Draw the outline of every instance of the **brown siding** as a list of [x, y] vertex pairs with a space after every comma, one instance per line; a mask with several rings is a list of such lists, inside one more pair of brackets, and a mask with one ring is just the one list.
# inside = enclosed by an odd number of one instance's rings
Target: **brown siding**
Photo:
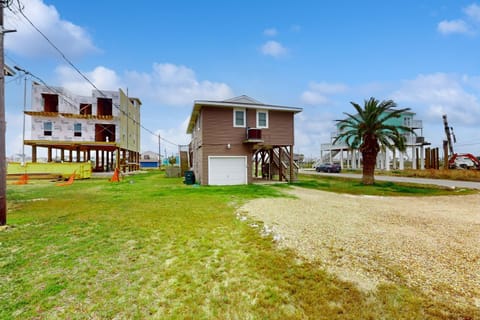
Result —
[[[246, 139], [246, 128], [239, 128], [233, 127], [233, 108], [224, 108], [206, 107], [202, 109], [203, 125], [203, 142], [206, 144], [218, 144], [223, 145], [242, 142]], [[294, 141], [294, 113], [292, 112], [269, 110], [269, 128], [262, 130], [262, 136], [265, 145], [293, 145]], [[247, 109], [247, 128], [256, 128], [256, 109]]]
[[216, 144], [225, 145], [229, 143], [232, 144], [242, 142], [246, 137], [246, 128], [233, 127], [233, 108], [225, 108], [205, 107], [202, 109], [203, 125], [203, 144]]
[[[238, 128], [233, 126], [233, 108], [203, 107], [200, 112], [200, 130], [195, 126], [192, 136], [192, 140], [194, 148], [194, 169], [197, 181], [204, 185], [208, 185], [208, 156], [247, 156], [248, 169], [248, 183], [252, 183], [252, 166], [253, 144], [245, 143], [246, 133], [248, 127], [252, 128], [256, 127], [256, 109], [246, 109], [246, 118], [247, 124], [247, 128], [243, 128]], [[293, 145], [294, 141], [294, 113], [290, 112], [269, 110], [269, 129], [262, 129], [262, 138], [264, 141], [264, 145], [278, 146], [287, 145]], [[230, 143], [230, 150], [226, 147]]]
[[294, 116], [293, 112], [289, 112], [269, 110], [269, 127], [266, 129], [262, 129], [262, 137], [265, 145], [294, 145]]

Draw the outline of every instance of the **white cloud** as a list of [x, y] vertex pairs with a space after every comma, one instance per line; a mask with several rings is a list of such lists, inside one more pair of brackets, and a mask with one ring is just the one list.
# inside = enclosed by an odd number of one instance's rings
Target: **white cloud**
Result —
[[[6, 136], [6, 152], [7, 156], [15, 155], [19, 157], [21, 156], [23, 147], [23, 121], [24, 117], [23, 113], [11, 113], [7, 112], [5, 115], [7, 125]], [[30, 131], [31, 126], [30, 117], [26, 116], [25, 119], [25, 137], [28, 139], [31, 135]], [[30, 148], [28, 145], [25, 149], [25, 154], [29, 154]]]
[[[61, 66], [56, 69], [59, 85], [78, 95], [90, 96], [93, 89], [93, 86], [89, 83], [74, 70], [67, 66]], [[98, 66], [93, 71], [85, 72], [86, 77], [100, 90], [112, 90], [116, 91], [120, 88], [125, 87], [122, 81], [115, 71], [102, 66]]]
[[190, 142], [191, 138], [189, 134], [186, 134], [186, 132], [189, 120], [189, 116], [178, 126], [165, 129], [159, 129], [155, 131], [155, 135], [149, 135], [149, 139], [145, 141], [147, 143], [142, 143], [142, 152], [151, 151], [158, 152], [159, 147], [158, 144], [158, 134], [161, 138], [160, 143], [160, 147], [162, 158], [164, 158], [166, 153], [167, 156], [178, 153], [178, 146], [175, 144], [186, 145]]
[[445, 34], [445, 35], [458, 33], [462, 34], [466, 34], [471, 32], [470, 28], [464, 20], [445, 20], [443, 21], [442, 21], [438, 24], [437, 29], [440, 33]]
[[307, 104], [316, 105], [322, 105], [329, 104], [330, 100], [328, 96], [343, 93], [349, 88], [345, 85], [340, 83], [333, 83], [321, 82], [319, 83], [313, 82], [309, 84], [309, 88], [301, 94], [301, 101]]
[[474, 3], [464, 8], [463, 9], [464, 17], [460, 19], [446, 20], [441, 21], [437, 26], [437, 30], [441, 33], [445, 35], [454, 34], [475, 34], [478, 30], [478, 26], [480, 23], [480, 6]]
[[[47, 5], [40, 0], [22, 0], [24, 6], [23, 11], [36, 27], [44, 33], [67, 57], [78, 56], [88, 53], [99, 51], [92, 42], [91, 38], [85, 29], [66, 20], [62, 20], [56, 8], [52, 5]], [[52, 47], [25, 19], [20, 13], [13, 14], [10, 10], [5, 10], [5, 25], [7, 29], [16, 29], [17, 31], [14, 35], [5, 38], [5, 46], [7, 50], [10, 50], [19, 55], [34, 57], [44, 57], [54, 54], [58, 55]], [[12, 4], [16, 6], [16, 0]], [[18, 12], [18, 8], [13, 10]]]
[[270, 40], [263, 44], [261, 48], [261, 52], [265, 55], [268, 55], [274, 57], [278, 57], [286, 55], [287, 51], [287, 49], [280, 43], [276, 41]]
[[474, 3], [465, 8], [464, 9], [465, 14], [472, 20], [476, 22], [480, 22], [480, 6]]
[[193, 70], [185, 66], [168, 63], [154, 63], [152, 73], [127, 72], [126, 76], [126, 80], [135, 92], [138, 92], [138, 96], [145, 96], [151, 98], [160, 104], [165, 104], [173, 106], [178, 106], [191, 105], [194, 100], [204, 99], [213, 100], [224, 100], [233, 96], [233, 92], [227, 84], [219, 82], [214, 82], [207, 80], [198, 80]]
[[276, 28], [268, 28], [263, 31], [263, 33], [264, 35], [274, 37], [272, 36], [276, 36], [278, 33], [278, 32]]
[[[191, 69], [185, 66], [168, 63], [154, 63], [151, 73], [143, 73], [135, 71], [126, 72], [123, 76], [119, 76], [115, 71], [102, 66], [98, 66], [92, 71], [84, 72], [88, 79], [92, 81], [99, 90], [118, 90], [119, 88], [128, 89], [133, 95], [142, 99], [152, 100], [156, 103], [172, 106], [190, 106], [194, 100], [208, 99], [209, 100], [224, 100], [233, 96], [233, 92], [227, 84], [219, 82], [214, 82], [207, 80], [199, 81], [196, 77], [195, 72]], [[84, 95], [91, 95], [93, 87], [74, 70], [66, 66], [61, 66], [56, 69], [59, 85], [77, 94]]]
[[398, 103], [410, 103], [415, 112], [420, 111], [421, 113], [420, 118], [424, 118], [433, 120], [433, 122], [440, 121], [442, 115], [447, 114], [449, 118], [459, 125], [471, 125], [480, 123], [480, 103], [477, 95], [467, 91], [464, 81], [465, 77], [450, 74], [440, 73], [420, 75], [414, 79], [405, 81], [400, 89], [393, 94], [394, 100]]
[[318, 113], [318, 108], [306, 107], [303, 112], [296, 115], [295, 118], [295, 153], [302, 153], [307, 157], [319, 158], [320, 148], [321, 143], [329, 143], [331, 134], [335, 129], [334, 114], [327, 112]]

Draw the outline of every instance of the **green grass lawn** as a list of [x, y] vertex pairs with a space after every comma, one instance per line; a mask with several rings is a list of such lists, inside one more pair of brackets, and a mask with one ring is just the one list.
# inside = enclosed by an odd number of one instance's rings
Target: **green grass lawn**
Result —
[[429, 298], [401, 285], [380, 286], [376, 292], [367, 293], [360, 291], [353, 285], [339, 280], [323, 271], [320, 265], [305, 262], [289, 251], [278, 249], [269, 237], [263, 237], [245, 221], [236, 219], [235, 209], [247, 200], [259, 197], [282, 197], [285, 187], [256, 185], [224, 187], [185, 186], [180, 179], [168, 179], [156, 172], [126, 177], [121, 183], [111, 183], [106, 179], [79, 180], [69, 187], [56, 187], [53, 182], [37, 181], [21, 186], [9, 185], [7, 189], [9, 227], [0, 232], [0, 319], [327, 319], [419, 319], [469, 315], [469, 310], [456, 310], [454, 306], [435, 305]]

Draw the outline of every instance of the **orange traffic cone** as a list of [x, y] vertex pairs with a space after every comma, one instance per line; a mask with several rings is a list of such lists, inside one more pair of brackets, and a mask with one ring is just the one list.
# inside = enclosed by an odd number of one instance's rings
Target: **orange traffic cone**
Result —
[[19, 185], [28, 184], [28, 175], [26, 174], [24, 174], [20, 176], [18, 181], [14, 182], [13, 184]]
[[111, 179], [110, 178], [110, 182], [118, 182], [120, 181], [119, 174], [119, 169], [117, 168], [115, 168], [114, 173]]

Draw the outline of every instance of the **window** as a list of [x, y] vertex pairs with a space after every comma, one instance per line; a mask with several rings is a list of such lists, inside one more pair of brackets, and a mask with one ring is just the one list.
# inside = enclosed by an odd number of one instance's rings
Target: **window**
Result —
[[245, 109], [234, 109], [233, 118], [234, 116], [233, 121], [234, 127], [245, 127], [246, 125], [246, 114]]
[[92, 104], [82, 104], [84, 103], [80, 104], [80, 115], [91, 115], [92, 113]]
[[52, 136], [52, 122], [50, 121], [46, 121], [48, 122], [44, 122], [43, 126], [44, 130], [44, 136]]
[[112, 116], [112, 99], [108, 98], [97, 98], [97, 115], [100, 116]]
[[74, 136], [77, 137], [81, 137], [82, 135], [82, 128], [81, 123], [75, 123], [74, 126]]
[[257, 111], [257, 122], [256, 127], [259, 128], [268, 128], [268, 111]]
[[45, 112], [58, 112], [58, 95], [54, 94], [42, 94], [42, 101], [43, 107]]

